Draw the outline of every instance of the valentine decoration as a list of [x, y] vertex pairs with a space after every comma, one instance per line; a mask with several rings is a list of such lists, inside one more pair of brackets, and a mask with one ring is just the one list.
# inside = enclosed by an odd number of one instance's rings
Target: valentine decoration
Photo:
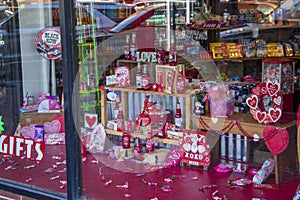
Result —
[[106, 137], [106, 133], [104, 128], [102, 124], [98, 124], [95, 129], [91, 132], [90, 133], [89, 132], [90, 136], [88, 141], [86, 141], [86, 148], [88, 151], [96, 153], [101, 152], [104, 150], [105, 141]]
[[61, 128], [61, 124], [59, 120], [54, 120], [50, 122], [45, 122], [44, 125], [44, 129], [45, 133], [44, 136], [44, 140], [47, 145], [61, 144], [65, 144], [65, 133], [60, 133]]
[[36, 124], [31, 124], [30, 126], [26, 126], [21, 129], [21, 133], [23, 137], [28, 138], [34, 139], [35, 135], [35, 128]]
[[137, 51], [136, 53], [137, 57], [137, 61], [139, 62], [143, 62], [156, 63], [157, 61], [157, 59], [156, 52], [141, 52]]
[[264, 141], [269, 151], [274, 155], [278, 155], [284, 151], [288, 146], [289, 142], [289, 134], [287, 130], [285, 129], [277, 129], [276, 127], [272, 126], [266, 126], [268, 127], [264, 128], [263, 133]]
[[52, 60], [58, 59], [61, 57], [61, 53], [62, 49], [61, 46], [61, 42], [60, 29], [56, 27], [46, 27], [39, 32], [36, 38], [35, 45], [36, 49], [40, 55], [44, 58]]
[[118, 67], [114, 68], [115, 76], [116, 74], [117, 83], [118, 87], [124, 87], [129, 86], [131, 85], [130, 78], [130, 70], [129, 66], [120, 66], [122, 67]]
[[86, 112], [84, 119], [84, 127], [89, 129], [93, 129], [97, 126], [98, 122], [98, 115], [96, 114], [87, 114]]
[[283, 102], [283, 97], [281, 93], [280, 91], [279, 93], [280, 87], [279, 83], [272, 83], [271, 81], [267, 81], [260, 84], [256, 85], [256, 87], [252, 88], [252, 92], [250, 96], [247, 98], [246, 102], [247, 104], [250, 108], [250, 112], [255, 120], [256, 120], [260, 123], [264, 123], [266, 124], [273, 123], [277, 122], [280, 118], [282, 114]]
[[208, 166], [210, 163], [210, 154], [209, 149], [206, 143], [206, 134], [207, 133], [198, 131], [190, 130], [183, 130], [183, 135], [181, 143], [181, 147], [184, 155], [181, 161], [187, 163], [191, 165], [200, 166]]

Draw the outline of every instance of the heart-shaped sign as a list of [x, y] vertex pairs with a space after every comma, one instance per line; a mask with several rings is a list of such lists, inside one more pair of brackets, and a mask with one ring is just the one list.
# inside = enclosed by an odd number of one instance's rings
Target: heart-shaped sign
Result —
[[268, 113], [271, 120], [273, 120], [271, 121], [275, 123], [276, 122], [280, 119], [282, 113], [281, 109], [277, 108], [276, 109], [272, 108], [269, 109], [269, 113]]
[[263, 135], [265, 143], [269, 151], [274, 155], [278, 155], [284, 151], [288, 146], [289, 140], [289, 135], [287, 130], [285, 129], [276, 129], [276, 127], [272, 126], [267, 126], [263, 131]]
[[46, 132], [46, 133], [50, 134], [59, 133], [59, 132], [61, 128], [61, 124], [59, 120], [54, 120], [51, 122], [45, 122], [44, 125], [44, 129]]
[[257, 95], [251, 95], [249, 96], [251, 97], [247, 98], [246, 103], [250, 108], [255, 109], [256, 109], [256, 108], [258, 104], [258, 99]]
[[261, 123], [266, 119], [267, 115], [267, 113], [265, 111], [261, 112], [262, 111], [257, 111], [256, 114], [256, 119], [257, 119], [259, 123]]
[[280, 88], [280, 87], [279, 83], [273, 83], [270, 81], [269, 80], [266, 84], [267, 89], [270, 96], [272, 96], [278, 93], [278, 92]]
[[85, 119], [90, 129], [91, 128], [95, 125], [97, 119], [96, 116], [93, 116], [87, 115], [86, 114]]
[[21, 134], [22, 132], [23, 137], [27, 138], [31, 138], [34, 139], [35, 135], [35, 128], [36, 124], [31, 124], [30, 126], [26, 126], [21, 129]]

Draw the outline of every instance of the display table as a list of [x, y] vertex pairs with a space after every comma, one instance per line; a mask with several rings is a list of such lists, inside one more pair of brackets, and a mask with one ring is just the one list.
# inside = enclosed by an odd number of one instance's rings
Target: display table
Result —
[[[198, 128], [206, 130], [214, 130], [226, 133], [236, 134], [246, 136], [252, 138], [255, 134], [262, 138], [263, 138], [263, 131], [268, 125], [258, 123], [256, 120], [254, 120], [250, 114], [238, 113], [234, 113], [231, 117], [227, 118], [221, 117], [212, 117], [208, 115], [202, 116], [193, 116], [192, 119], [195, 124], [198, 124]], [[269, 125], [274, 126], [277, 128], [285, 128], [289, 133], [289, 143], [288, 147], [285, 151], [278, 155], [274, 156], [275, 166], [275, 181], [277, 185], [282, 180], [283, 176], [283, 171], [286, 167], [291, 166], [295, 166], [296, 162], [296, 158], [291, 155], [295, 155], [296, 151], [296, 121], [292, 119], [291, 121], [285, 120], [289, 122], [271, 124]], [[298, 145], [298, 150], [300, 148]]]

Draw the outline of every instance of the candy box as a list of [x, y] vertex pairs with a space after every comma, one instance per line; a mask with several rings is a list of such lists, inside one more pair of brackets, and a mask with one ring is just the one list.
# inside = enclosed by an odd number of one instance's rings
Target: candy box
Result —
[[273, 84], [278, 83], [280, 86], [280, 91], [284, 94], [294, 93], [294, 72], [295, 60], [282, 58], [274, 59], [263, 60], [262, 63], [262, 82], [264, 82], [271, 81]]
[[210, 43], [210, 49], [212, 53], [213, 57], [213, 59], [221, 59], [228, 58], [227, 48], [226, 43], [219, 42], [217, 43]]
[[129, 66], [122, 66], [114, 68], [115, 76], [116, 74], [117, 83], [118, 87], [124, 87], [129, 86], [131, 85], [130, 78], [130, 70]]
[[227, 49], [227, 53], [229, 58], [239, 58], [243, 57], [242, 52], [242, 45], [239, 43], [237, 42], [235, 43], [231, 42], [233, 43], [226, 43]]

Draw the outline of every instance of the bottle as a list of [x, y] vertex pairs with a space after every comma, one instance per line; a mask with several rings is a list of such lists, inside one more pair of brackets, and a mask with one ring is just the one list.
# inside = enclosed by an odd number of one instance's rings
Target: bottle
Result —
[[131, 59], [130, 54], [130, 43], [129, 39], [130, 41], [130, 36], [128, 35], [126, 35], [124, 49], [124, 57], [126, 60], [130, 60]]
[[116, 98], [116, 102], [113, 113], [114, 119], [117, 120], [118, 115], [120, 108], [119, 104], [120, 106], [120, 99], [118, 95]]
[[149, 130], [147, 135], [146, 138], [146, 153], [149, 153], [154, 152], [154, 143], [152, 134], [151, 130], [151, 126], [149, 126]]
[[149, 90], [150, 88], [150, 77], [148, 73], [147, 66], [148, 65], [144, 65], [143, 67], [142, 82], [142, 89], [145, 90]]
[[185, 78], [183, 74], [183, 65], [179, 65], [178, 74], [176, 86], [177, 89], [177, 93], [185, 93]]
[[140, 62], [138, 62], [136, 76], [136, 85], [137, 89], [142, 89], [142, 72]]
[[164, 112], [162, 112], [160, 116], [159, 123], [158, 121], [158, 126], [159, 130], [157, 136], [160, 138], [166, 138], [165, 131], [165, 124], [166, 124], [164, 116]]
[[121, 105], [119, 105], [119, 110], [117, 116], [117, 131], [123, 131], [124, 129], [124, 118], [123, 111], [121, 107]]
[[176, 66], [177, 64], [177, 57], [176, 46], [174, 40], [175, 39], [171, 39], [171, 44], [169, 52], [169, 65], [172, 66]]
[[157, 51], [157, 60], [158, 64], [164, 65], [165, 63], [166, 65], [166, 53], [163, 47], [163, 44], [162, 37], [160, 37], [159, 42], [158, 48]]
[[139, 137], [139, 133], [138, 132], [135, 139], [134, 148], [134, 153], [142, 153], [142, 145], [141, 141]]
[[175, 131], [177, 132], [181, 132], [182, 130], [182, 121], [183, 123], [181, 108], [179, 100], [177, 98], [176, 106], [175, 121]]
[[126, 149], [130, 148], [130, 134], [128, 130], [128, 124], [126, 123], [124, 127], [124, 129], [122, 137], [122, 145], [124, 149]]
[[130, 56], [131, 60], [135, 61], [137, 60], [137, 56], [136, 54], [137, 50], [136, 39], [136, 35], [133, 31], [132, 35], [132, 39], [130, 47]]

